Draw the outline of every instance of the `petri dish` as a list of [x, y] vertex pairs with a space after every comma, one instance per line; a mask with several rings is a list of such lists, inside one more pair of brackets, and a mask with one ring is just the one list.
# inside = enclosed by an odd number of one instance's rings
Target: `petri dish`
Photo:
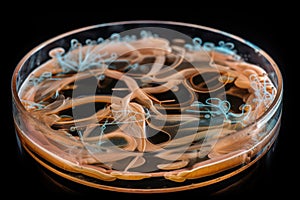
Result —
[[16, 132], [22, 147], [37, 163], [63, 179], [91, 188], [130, 193], [166, 193], [210, 186], [239, 175], [263, 157], [272, 146], [279, 133], [282, 108], [283, 81], [280, 70], [272, 58], [264, 51], [252, 43], [242, 38], [220, 30], [200, 25], [168, 21], [123, 21], [85, 27], [71, 31], [50, 39], [39, 45], [26, 54], [16, 67], [12, 78], [11, 87], [13, 98], [13, 113]]

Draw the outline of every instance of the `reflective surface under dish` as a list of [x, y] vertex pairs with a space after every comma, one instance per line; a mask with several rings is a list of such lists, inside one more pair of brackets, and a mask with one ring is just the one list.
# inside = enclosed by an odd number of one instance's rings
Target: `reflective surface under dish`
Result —
[[79, 29], [59, 36], [44, 43], [26, 55], [16, 68], [12, 84], [14, 100], [14, 116], [17, 133], [23, 147], [36, 161], [49, 170], [62, 177], [87, 186], [115, 191], [138, 193], [158, 193], [184, 190], [212, 185], [237, 175], [252, 165], [266, 153], [277, 137], [280, 125], [282, 89], [282, 79], [278, 67], [268, 55], [253, 44], [235, 36], [210, 28], [189, 24], [153, 21], [137, 21], [106, 24]]

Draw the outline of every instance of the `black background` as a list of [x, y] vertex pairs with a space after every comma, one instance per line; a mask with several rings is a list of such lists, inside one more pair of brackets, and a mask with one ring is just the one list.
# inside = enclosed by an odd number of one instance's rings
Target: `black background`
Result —
[[[224, 8], [218, 8], [208, 9], [204, 7], [191, 10], [190, 8], [148, 9], [133, 9], [122, 12], [115, 10], [105, 11], [100, 10], [83, 13], [78, 10], [70, 12], [52, 12], [38, 13], [26, 12], [18, 13], [18, 18], [13, 18], [11, 14], [2, 16], [4, 21], [1, 40], [4, 45], [3, 50], [1, 68], [3, 70], [0, 77], [4, 93], [2, 104], [5, 112], [2, 126], [6, 128], [1, 137], [1, 147], [2, 155], [1, 162], [4, 186], [0, 189], [12, 197], [20, 195], [24, 198], [42, 196], [47, 197], [58, 193], [60, 197], [88, 197], [88, 192], [81, 196], [78, 189], [77, 194], [64, 193], [50, 183], [44, 181], [43, 177], [34, 165], [21, 157], [18, 153], [14, 131], [11, 110], [11, 101], [10, 82], [13, 71], [20, 59], [30, 50], [44, 41], [64, 32], [87, 26], [108, 22], [131, 20], [141, 20], [145, 19], [178, 21], [208, 26], [234, 34], [252, 42], [267, 52], [278, 64], [284, 77], [284, 99], [282, 125], [276, 147], [272, 151], [271, 161], [262, 164], [262, 169], [255, 173], [251, 179], [242, 184], [238, 185], [232, 190], [213, 197], [217, 198], [230, 197], [245, 198], [276, 197], [282, 195], [291, 200], [297, 186], [291, 181], [298, 179], [297, 162], [300, 158], [295, 139], [300, 132], [293, 123], [292, 115], [297, 112], [296, 99], [291, 94], [297, 91], [297, 73], [299, 66], [295, 66], [294, 61], [298, 59], [295, 53], [297, 49], [297, 36], [293, 27], [297, 27], [297, 22], [292, 13], [282, 7], [281, 10], [272, 9], [260, 9], [248, 11], [244, 10]], [[180, 195], [190, 198], [204, 199], [204, 194], [198, 189], [189, 191], [155, 195], [151, 194], [127, 194], [103, 191], [91, 194], [98, 198], [119, 198], [132, 199], [145, 198], [174, 199]], [[209, 13], [204, 11], [209, 9]], [[282, 9], [286, 11], [284, 15]]]

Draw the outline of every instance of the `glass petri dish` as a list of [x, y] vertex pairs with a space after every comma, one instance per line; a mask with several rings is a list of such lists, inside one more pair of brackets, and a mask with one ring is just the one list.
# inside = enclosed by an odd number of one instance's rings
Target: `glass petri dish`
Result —
[[26, 54], [16, 67], [12, 79], [13, 113], [16, 132], [23, 148], [37, 163], [58, 176], [68, 180], [91, 188], [130, 193], [164, 193], [206, 187], [222, 182], [243, 172], [263, 157], [272, 146], [279, 132], [282, 102], [282, 78], [279, 68], [271, 57], [261, 49], [250, 42], [229, 33], [200, 25], [166, 21], [125, 21], [96, 25], [82, 28], [65, 33], [44, 42]]

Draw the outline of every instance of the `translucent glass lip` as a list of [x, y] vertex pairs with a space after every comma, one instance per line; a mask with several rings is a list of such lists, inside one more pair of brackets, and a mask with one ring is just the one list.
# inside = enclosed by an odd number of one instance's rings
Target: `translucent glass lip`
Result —
[[216, 29], [205, 26], [194, 24], [182, 22], [169, 21], [147, 20], [137, 20], [133, 21], [121, 21], [117, 22], [105, 23], [89, 26], [77, 29], [61, 34], [46, 41], [37, 46], [27, 53], [20, 61], [17, 65], [13, 73], [11, 83], [11, 88], [13, 101], [16, 105], [19, 110], [23, 112], [27, 112], [27, 111], [21, 102], [18, 95], [17, 86], [17, 80], [18, 74], [24, 64], [33, 54], [41, 49], [46, 46], [55, 41], [63, 38], [72, 34], [78, 33], [80, 32], [89, 30], [100, 27], [108, 27], [118, 25], [143, 24], [172, 25], [183, 26], [189, 28], [193, 28], [205, 30], [226, 36], [227, 37], [234, 39], [248, 46], [261, 54], [265, 59], [269, 61], [276, 75], [278, 81], [277, 92], [274, 100], [271, 105], [261, 117], [257, 119], [256, 123], [263, 124], [266, 119], [268, 115], [272, 115], [277, 110], [280, 105], [282, 99], [283, 91], [283, 84], [282, 75], [278, 66], [272, 58], [264, 51], [255, 45], [244, 39], [238, 36]]

